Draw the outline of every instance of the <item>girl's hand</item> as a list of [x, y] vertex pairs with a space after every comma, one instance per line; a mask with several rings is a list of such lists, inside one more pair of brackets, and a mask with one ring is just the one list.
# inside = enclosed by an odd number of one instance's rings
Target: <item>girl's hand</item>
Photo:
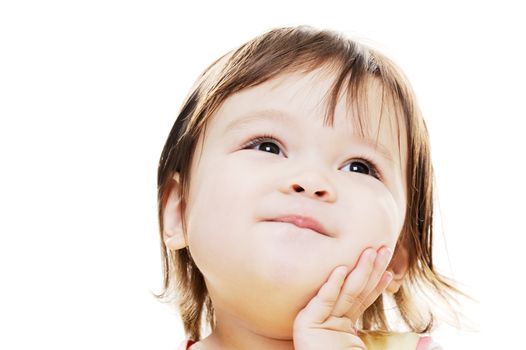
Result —
[[358, 336], [355, 328], [355, 324], [367, 307], [371, 305], [384, 290], [392, 278], [392, 273], [385, 271], [390, 260], [391, 252], [383, 246], [378, 252], [371, 248], [364, 250], [355, 268], [347, 276], [347, 267], [341, 266], [334, 269], [326, 282], [320, 289], [315, 297], [297, 314], [293, 327], [293, 338], [295, 350], [320, 350], [324, 349], [339, 350], [347, 349], [358, 350], [366, 350], [365, 345]]

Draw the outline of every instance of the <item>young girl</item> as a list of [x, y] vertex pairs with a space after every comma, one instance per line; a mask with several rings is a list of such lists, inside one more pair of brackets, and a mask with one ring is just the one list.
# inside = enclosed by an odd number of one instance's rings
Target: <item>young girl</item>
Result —
[[[158, 298], [178, 304], [187, 337], [179, 349], [297, 349], [439, 349], [427, 335], [432, 328], [435, 312], [427, 306], [442, 300], [449, 305], [458, 290], [434, 269], [432, 257], [432, 171], [427, 131], [409, 84], [396, 66], [382, 54], [331, 31], [302, 27], [272, 30], [250, 41], [214, 62], [200, 77], [191, 91], [169, 135], [160, 159], [158, 175], [158, 198], [164, 273], [164, 291]], [[201, 337], [203, 316], [212, 332], [205, 338]], [[434, 292], [434, 298], [426, 297], [425, 292]], [[387, 301], [397, 307], [386, 308]]]

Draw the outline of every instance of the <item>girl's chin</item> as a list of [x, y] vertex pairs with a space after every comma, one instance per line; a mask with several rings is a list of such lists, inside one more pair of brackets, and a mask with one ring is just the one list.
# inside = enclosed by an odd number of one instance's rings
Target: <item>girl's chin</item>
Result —
[[307, 267], [298, 261], [288, 264], [273, 264], [267, 267], [264, 272], [260, 274], [258, 282], [254, 286], [260, 285], [263, 297], [276, 298], [284, 301], [282, 306], [289, 305], [305, 305], [310, 299], [316, 295], [318, 291], [328, 278], [332, 269], [328, 267], [325, 268], [320, 265], [315, 267], [311, 266]]

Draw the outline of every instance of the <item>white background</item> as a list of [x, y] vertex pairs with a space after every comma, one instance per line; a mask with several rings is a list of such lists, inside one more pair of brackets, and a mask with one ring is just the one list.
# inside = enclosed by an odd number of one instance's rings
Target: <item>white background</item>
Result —
[[153, 299], [149, 293], [161, 291], [161, 268], [156, 211], [156, 170], [161, 150], [183, 99], [198, 74], [216, 58], [258, 34], [276, 26], [306, 24], [340, 31], [378, 47], [402, 67], [415, 89], [429, 127], [438, 192], [436, 260], [440, 270], [462, 282], [461, 286], [480, 303], [464, 305], [481, 332], [459, 332], [447, 327], [440, 328], [434, 336], [447, 349], [489, 349], [511, 347], [522, 330], [525, 227], [524, 142], [524, 94], [525, 62], [523, 9], [511, 2], [458, 2], [343, 1], [291, 2], [283, 1], [229, 2], [123, 1], [3, 1], [0, 6], [0, 304], [0, 349], [174, 349], [184, 337], [178, 314]]

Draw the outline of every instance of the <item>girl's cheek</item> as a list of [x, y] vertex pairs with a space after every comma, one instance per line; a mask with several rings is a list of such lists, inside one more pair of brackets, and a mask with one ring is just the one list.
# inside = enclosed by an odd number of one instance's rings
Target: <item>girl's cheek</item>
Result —
[[400, 211], [399, 206], [390, 192], [383, 187], [377, 186], [355, 186], [353, 193], [347, 195], [347, 198], [351, 198], [348, 202], [347, 210], [348, 214], [341, 226], [345, 228], [345, 233], [350, 242], [364, 249], [369, 246], [378, 247], [385, 245], [394, 248], [401, 228], [403, 223], [402, 211]]

